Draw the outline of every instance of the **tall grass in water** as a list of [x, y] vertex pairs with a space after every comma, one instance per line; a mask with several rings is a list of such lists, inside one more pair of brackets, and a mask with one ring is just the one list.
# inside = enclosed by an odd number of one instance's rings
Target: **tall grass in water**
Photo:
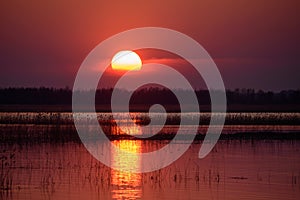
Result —
[[13, 185], [13, 174], [12, 170], [15, 166], [15, 152], [11, 152], [9, 153], [5, 151], [7, 150], [2, 150], [0, 154], [0, 161], [1, 165], [0, 172], [0, 190], [11, 190]]
[[[71, 141], [81, 143], [73, 122], [72, 113], [48, 113], [0, 113], [0, 142], [25, 143], [23, 142], [37, 143], [46, 142], [61, 143]], [[230, 133], [234, 133], [235, 137], [223, 134], [222, 136], [230, 139], [235, 138], [240, 138], [247, 139], [245, 136], [259, 139], [267, 135], [262, 133], [272, 133], [261, 139], [275, 138], [273, 132], [266, 130], [258, 130], [253, 134], [254, 131], [246, 133], [250, 126], [247, 125], [289, 125], [293, 126], [288, 131], [292, 130], [288, 137], [294, 139], [299, 138], [299, 133], [297, 136], [295, 131], [299, 132], [300, 118], [300, 113], [213, 113], [217, 118], [226, 115], [226, 125], [244, 125], [248, 126], [245, 130], [241, 128], [229, 130]], [[153, 137], [149, 138], [155, 140], [172, 139], [177, 132], [176, 126], [180, 124], [181, 118], [185, 118], [194, 125], [200, 114], [200, 125], [196, 139], [203, 139], [210, 121], [211, 113], [169, 113], [166, 121], [166, 125], [161, 132]], [[103, 130], [110, 139], [137, 139], [125, 133], [121, 132], [111, 113], [98, 113], [98, 120]], [[148, 113], [131, 113], [131, 117], [136, 124], [141, 125], [149, 124], [150, 120]], [[92, 129], [87, 133], [92, 140], [96, 138], [92, 131], [93, 126], [98, 126], [98, 124], [89, 124], [89, 113], [83, 114], [82, 124]], [[129, 126], [129, 121], [125, 119], [124, 113], [117, 113], [119, 117], [118, 125], [125, 126]], [[281, 134], [279, 139], [285, 139], [288, 134]], [[154, 119], [158, 119], [163, 116], [158, 112]], [[235, 133], [243, 133], [244, 135], [238, 135]], [[145, 136], [150, 133], [143, 133]], [[187, 135], [189, 130], [187, 129]]]
[[[258, 113], [214, 113], [214, 117], [220, 117], [226, 115], [226, 124], [231, 125], [235, 124], [244, 125], [300, 125], [300, 113]], [[24, 124], [47, 125], [69, 125], [73, 124], [72, 113], [54, 112], [28, 113], [0, 113], [0, 124]], [[193, 124], [198, 123], [195, 121], [200, 114], [200, 125], [208, 125], [211, 117], [211, 113], [192, 113], [169, 113], [167, 116], [166, 124], [171, 125], [176, 125], [180, 124], [181, 117], [185, 118]], [[131, 113], [131, 117], [137, 124], [144, 125], [148, 124], [151, 120], [149, 117], [148, 113]], [[100, 123], [104, 125], [116, 124], [111, 113], [98, 113], [97, 116]], [[116, 113], [120, 119], [120, 123], [128, 123], [125, 119], [125, 115], [122, 113]], [[160, 113], [155, 114], [155, 120], [163, 117]], [[87, 118], [90, 116], [86, 112], [83, 116]], [[87, 122], [83, 119], [83, 123]]]

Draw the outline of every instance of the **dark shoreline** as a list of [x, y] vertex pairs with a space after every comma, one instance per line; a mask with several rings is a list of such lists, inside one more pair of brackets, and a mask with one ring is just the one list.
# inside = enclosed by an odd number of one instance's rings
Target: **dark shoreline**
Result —
[[[245, 133], [225, 134], [221, 134], [219, 140], [227, 141], [228, 140], [251, 141], [273, 141], [277, 140], [282, 141], [287, 141], [300, 140], [300, 132], [283, 133], [263, 132], [259, 132], [255, 133]], [[1, 141], [0, 139], [0, 144], [36, 144], [43, 143], [58, 144], [62, 144], [70, 142], [78, 143], [82, 143], [77, 134], [65, 136], [63, 140], [60, 136], [58, 139], [56, 134], [55, 137], [51, 136], [31, 137], [7, 137], [4, 139], [2, 134], [0, 135]], [[146, 139], [137, 138], [129, 135], [122, 135], [124, 136], [117, 135], [113, 135], [107, 136], [110, 141], [119, 140], [130, 140], [153, 141], [170, 141], [174, 138], [176, 134], [160, 135], [159, 134]], [[203, 142], [205, 135], [197, 134], [195, 138], [194, 137], [194, 142]], [[179, 137], [176, 141], [180, 142], [186, 140], [185, 136]], [[90, 142], [97, 142], [96, 138], [90, 138]]]
[[[295, 112], [300, 112], [300, 104], [284, 104], [286, 105], [274, 104], [271, 105], [267, 104], [255, 105], [239, 104], [227, 105], [227, 112]], [[23, 105], [17, 104], [9, 104], [3, 105], [3, 103], [0, 107], [0, 112], [72, 112], [72, 105], [31, 105], [27, 104]], [[144, 105], [135, 105], [130, 108], [131, 112], [148, 112]], [[110, 105], [96, 105], [96, 112], [111, 112]], [[211, 110], [210, 105], [200, 105], [200, 112], [210, 112]], [[176, 106], [169, 105], [168, 107], [170, 112], [180, 112]], [[125, 111], [121, 107], [119, 110], [120, 112]]]
[[[2, 124], [0, 127], [0, 144], [5, 144], [42, 143], [46, 143], [61, 144], [69, 142], [81, 143], [81, 141], [74, 125], [16, 125]], [[300, 140], [300, 132], [298, 128], [297, 130], [291, 131], [277, 132], [265, 130], [250, 131], [241, 131], [237, 130], [230, 133], [223, 132], [220, 136], [219, 140], [243, 140], [247, 141], [256, 140]], [[143, 139], [139, 138], [123, 133], [110, 134], [111, 127], [107, 126], [103, 129], [106, 134], [107, 138], [112, 141], [115, 140], [152, 140], [163, 141], [161, 140], [171, 141], [177, 134], [176, 130], [163, 130], [154, 136]], [[199, 129], [195, 137], [194, 141], [203, 141], [206, 134], [206, 130], [199, 131]], [[89, 133], [86, 140], [93, 142], [97, 141], [96, 133]], [[180, 135], [177, 135], [177, 141], [185, 141], [188, 134], [184, 134]]]

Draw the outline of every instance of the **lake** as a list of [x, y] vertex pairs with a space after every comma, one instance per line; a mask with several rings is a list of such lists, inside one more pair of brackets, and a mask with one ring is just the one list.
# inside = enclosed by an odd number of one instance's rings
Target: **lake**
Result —
[[[59, 114], [47, 113], [0, 113], [1, 142], [0, 149], [0, 199], [28, 200], [33, 199], [186, 199], [298, 199], [300, 195], [300, 140], [293, 137], [300, 132], [300, 127], [297, 122], [299, 114], [295, 113], [277, 115], [270, 113], [263, 118], [264, 122], [253, 123], [261, 114], [233, 114], [239, 123], [230, 123], [224, 126], [223, 135], [234, 135], [242, 133], [246, 135], [268, 134], [269, 137], [226, 137], [220, 140], [209, 155], [202, 160], [197, 157], [202, 140], [196, 140], [180, 158], [169, 166], [157, 171], [146, 173], [133, 173], [114, 170], [104, 165], [92, 157], [74, 134], [74, 127], [69, 120], [70, 113]], [[110, 141], [116, 146], [130, 152], [148, 152], [156, 150], [168, 144], [171, 140], [159, 139], [145, 140], [123, 139], [117, 139]], [[121, 165], [127, 168], [139, 168], [143, 161], [136, 156], [123, 157], [111, 151], [111, 165]], [[165, 127], [164, 134], [173, 133], [176, 129], [176, 125], [170, 123]], [[203, 134], [207, 128], [206, 124], [199, 126], [199, 134]], [[131, 134], [139, 134], [139, 130], [127, 127]], [[97, 141], [91, 141], [91, 145], [97, 148]], [[186, 134], [189, 134], [189, 125], [185, 125]], [[186, 142], [178, 140], [174, 145]], [[277, 134], [285, 137], [270, 137]], [[110, 148], [105, 143], [103, 148]], [[284, 136], [292, 134], [292, 138]]]

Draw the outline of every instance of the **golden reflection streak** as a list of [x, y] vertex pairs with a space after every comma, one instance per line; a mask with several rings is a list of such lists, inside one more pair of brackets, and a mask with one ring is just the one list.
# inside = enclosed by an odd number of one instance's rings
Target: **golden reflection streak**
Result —
[[[112, 199], [141, 199], [141, 174], [128, 172], [129, 171], [135, 171], [141, 168], [141, 160], [139, 156], [134, 154], [127, 155], [120, 153], [115, 152], [112, 147], [111, 152], [112, 156], [111, 161], [112, 167], [117, 166], [121, 167], [124, 171], [111, 170], [111, 183], [113, 188], [112, 193]], [[111, 142], [119, 148], [124, 151], [135, 153], [139, 153], [142, 151], [141, 140], [115, 140]], [[140, 134], [140, 130], [135, 126], [133, 127], [126, 127], [130, 134], [134, 135], [135, 134]]]

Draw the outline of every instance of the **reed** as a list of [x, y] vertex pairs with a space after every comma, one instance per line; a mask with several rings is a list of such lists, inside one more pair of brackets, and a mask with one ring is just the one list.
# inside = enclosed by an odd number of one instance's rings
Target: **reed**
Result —
[[[300, 125], [300, 113], [226, 113], [214, 113], [215, 117], [219, 118], [225, 115], [226, 119], [225, 124], [230, 125], [296, 125]], [[72, 125], [73, 123], [72, 113], [53, 112], [27, 113], [18, 112], [16, 113], [0, 113], [0, 124], [23, 124], [46, 125]], [[210, 121], [211, 117], [211, 113], [168, 113], [166, 123], [168, 125], [179, 125], [182, 117], [186, 119], [189, 123], [185, 125], [198, 124], [197, 118], [200, 114], [200, 120], [199, 125], [208, 125]], [[135, 123], [141, 125], [145, 125], [149, 124], [151, 120], [148, 113], [131, 113], [131, 116]], [[103, 125], [112, 125], [116, 124], [112, 114], [110, 113], [97, 113], [99, 123]], [[125, 120], [125, 115], [121, 113], [117, 113], [118, 117], [120, 121], [118, 123], [125, 124], [129, 122]], [[158, 113], [155, 115], [155, 119], [158, 119], [164, 117]], [[81, 123], [88, 123], [88, 119], [83, 119]], [[88, 113], [84, 115], [88, 117]]]
[[15, 150], [12, 152], [7, 152], [4, 148], [0, 154], [0, 161], [1, 165], [0, 172], [0, 190], [11, 190], [13, 185], [13, 174], [12, 170], [15, 166], [16, 161], [15, 160]]

